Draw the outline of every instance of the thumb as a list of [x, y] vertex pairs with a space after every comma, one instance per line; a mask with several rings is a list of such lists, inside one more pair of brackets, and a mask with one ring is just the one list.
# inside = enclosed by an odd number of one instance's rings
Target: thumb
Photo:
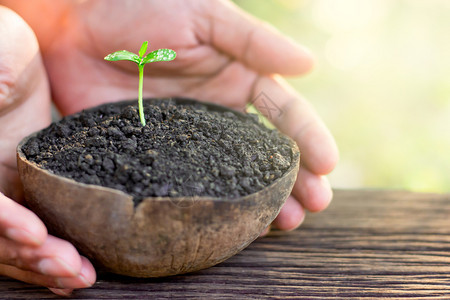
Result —
[[259, 73], [268, 74], [277, 73], [283, 75], [299, 75], [308, 71], [313, 67], [313, 58], [309, 51], [280, 33], [274, 28], [268, 24], [257, 19], [243, 11], [230, 1], [212, 1], [208, 3], [212, 6], [210, 10], [212, 15], [210, 23], [211, 39], [210, 43], [219, 50], [232, 57], [242, 62]]
[[0, 191], [15, 200], [20, 201], [21, 189], [16, 166], [16, 146], [23, 137], [49, 124], [50, 120], [50, 93], [45, 69], [41, 57], [37, 40], [32, 30], [21, 17], [11, 10], [0, 5]]
[[5, 237], [20, 243], [35, 246], [43, 243], [47, 235], [47, 231], [44, 225], [36, 215], [10, 198], [20, 200], [21, 190], [16, 167], [16, 147], [19, 141], [25, 136], [49, 123], [50, 119], [50, 98], [47, 79], [40, 55], [38, 43], [32, 31], [20, 16], [9, 9], [0, 5], [0, 237]]

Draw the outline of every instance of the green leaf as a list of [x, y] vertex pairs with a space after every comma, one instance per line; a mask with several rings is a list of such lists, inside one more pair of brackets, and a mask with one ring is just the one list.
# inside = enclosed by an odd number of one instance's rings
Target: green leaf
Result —
[[149, 53], [149, 54], [142, 59], [142, 64], [151, 63], [151, 62], [168, 61], [174, 60], [176, 56], [176, 52], [170, 49], [159, 49]]
[[139, 51], [139, 57], [142, 58], [145, 54], [147, 50], [148, 45], [148, 41], [144, 41]]
[[127, 60], [132, 61], [138, 64], [140, 63], [140, 58], [137, 54], [130, 52], [126, 50], [119, 50], [121, 51], [117, 51], [106, 56], [104, 59], [108, 61], [114, 61]]

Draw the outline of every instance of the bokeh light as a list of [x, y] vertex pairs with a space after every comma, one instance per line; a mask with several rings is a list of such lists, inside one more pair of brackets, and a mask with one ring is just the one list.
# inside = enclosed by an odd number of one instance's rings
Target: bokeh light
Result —
[[442, 0], [338, 0], [235, 0], [237, 4], [250, 13], [270, 23], [282, 32], [311, 49], [317, 58], [317, 67], [313, 72], [301, 78], [289, 79], [290, 83], [313, 104], [336, 138], [341, 152], [341, 160], [337, 168], [329, 177], [334, 188], [389, 188], [431, 192], [450, 192], [450, 1]]

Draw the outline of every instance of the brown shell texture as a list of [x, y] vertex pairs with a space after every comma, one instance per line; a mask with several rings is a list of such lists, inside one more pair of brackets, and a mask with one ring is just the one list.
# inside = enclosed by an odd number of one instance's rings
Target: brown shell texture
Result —
[[235, 199], [199, 197], [174, 198], [164, 197], [145, 198], [136, 208], [133, 204], [132, 197], [120, 191], [93, 185], [88, 185], [55, 175], [38, 167], [26, 159], [21, 148], [32, 135], [21, 141], [17, 149], [18, 168], [28, 206], [44, 221], [50, 232], [71, 242], [85, 255], [99, 266], [111, 272], [134, 277], [160, 277], [190, 272], [210, 267], [224, 261], [242, 250], [258, 237], [277, 215], [293, 187], [299, 167], [299, 150], [293, 141], [294, 162], [283, 176], [259, 192]]

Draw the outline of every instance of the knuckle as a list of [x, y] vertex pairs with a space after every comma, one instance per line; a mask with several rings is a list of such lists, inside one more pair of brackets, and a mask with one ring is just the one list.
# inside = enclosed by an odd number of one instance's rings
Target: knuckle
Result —
[[18, 102], [18, 98], [14, 95], [15, 80], [11, 72], [0, 70], [0, 115], [4, 114], [14, 108]]
[[0, 238], [0, 263], [18, 267], [20, 267], [24, 264], [21, 257], [20, 256], [19, 252], [20, 252], [16, 245], [14, 243], [3, 238]]

